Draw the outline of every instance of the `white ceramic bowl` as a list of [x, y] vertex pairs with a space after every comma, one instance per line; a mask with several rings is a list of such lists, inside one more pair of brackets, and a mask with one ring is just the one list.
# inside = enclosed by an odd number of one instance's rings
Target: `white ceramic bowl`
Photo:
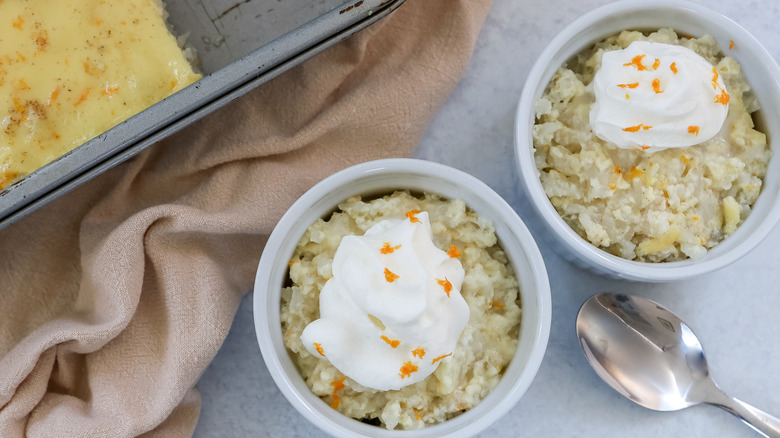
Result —
[[[638, 281], [661, 282], [684, 279], [710, 272], [728, 265], [746, 254], [764, 239], [780, 218], [780, 206], [777, 201], [780, 188], [780, 69], [769, 53], [745, 30], [733, 21], [714, 11], [700, 5], [686, 2], [665, 0], [649, 2], [645, 0], [628, 0], [611, 3], [596, 9], [574, 21], [555, 37], [543, 51], [529, 73], [518, 106], [515, 127], [515, 143], [520, 185], [549, 231], [545, 237], [562, 255], [580, 266], [608, 276]], [[596, 42], [625, 29], [651, 30], [669, 26], [680, 33], [696, 36], [711, 34], [726, 54], [739, 61], [748, 82], [753, 88], [761, 104], [761, 113], [765, 123], [761, 128], [766, 133], [773, 153], [762, 191], [749, 216], [736, 232], [713, 248], [702, 259], [663, 263], [650, 263], [631, 261], [613, 255], [594, 246], [581, 237], [563, 221], [544, 193], [533, 158], [532, 128], [534, 121], [534, 103], [543, 93], [555, 71], [574, 55]], [[732, 50], [728, 49], [731, 40], [736, 43]]]
[[[254, 319], [257, 336], [264, 360], [275, 382], [288, 400], [304, 417], [329, 434], [340, 437], [431, 437], [447, 435], [470, 436], [489, 426], [516, 404], [535, 376], [545, 351], [550, 329], [551, 311], [549, 282], [541, 255], [530, 233], [512, 208], [488, 186], [470, 175], [443, 165], [414, 159], [387, 159], [360, 164], [332, 175], [316, 185], [295, 202], [281, 219], [269, 238], [262, 255], [256, 276], [254, 291]], [[288, 262], [303, 232], [318, 218], [329, 216], [337, 208], [337, 204], [355, 194], [367, 195], [388, 194], [399, 189], [435, 193], [451, 199], [460, 198], [473, 210], [493, 220], [500, 243], [511, 262], [520, 285], [523, 314], [518, 348], [500, 383], [482, 402], [462, 415], [443, 423], [416, 430], [392, 431], [366, 424], [342, 415], [312, 393], [303, 381], [283, 344], [280, 317], [280, 297], [282, 286], [287, 276]]]

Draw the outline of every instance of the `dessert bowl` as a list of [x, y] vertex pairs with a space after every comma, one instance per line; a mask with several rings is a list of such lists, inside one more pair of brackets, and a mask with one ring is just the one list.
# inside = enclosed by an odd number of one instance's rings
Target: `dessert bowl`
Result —
[[[674, 1], [647, 2], [639, 0], [625, 0], [606, 5], [589, 12], [573, 22], [554, 38], [543, 51], [530, 71], [518, 105], [515, 126], [515, 151], [520, 185], [547, 231], [543, 237], [563, 256], [581, 267], [612, 277], [637, 281], [664, 282], [689, 278], [719, 269], [739, 259], [763, 240], [780, 218], [780, 207], [776, 201], [780, 192], [780, 139], [775, 131], [780, 124], [780, 69], [769, 53], [742, 27], [720, 14], [698, 4]], [[657, 263], [628, 260], [599, 248], [582, 237], [563, 220], [545, 193], [534, 159], [532, 131], [535, 121], [535, 102], [542, 96], [556, 71], [572, 58], [597, 42], [624, 30], [653, 31], [670, 27], [679, 34], [697, 37], [710, 34], [724, 53], [737, 61], [760, 106], [757, 126], [767, 137], [768, 146], [774, 153], [769, 161], [760, 194], [747, 217], [734, 232], [699, 258]]]
[[[489, 187], [472, 176], [444, 165], [413, 159], [389, 159], [365, 163], [348, 168], [323, 180], [300, 197], [283, 216], [269, 238], [259, 262], [254, 289], [254, 321], [259, 344], [265, 362], [276, 384], [294, 408], [320, 429], [334, 436], [417, 437], [452, 435], [469, 436], [485, 429], [515, 405], [531, 383], [541, 362], [549, 336], [551, 313], [549, 281], [541, 255], [531, 234], [511, 207]], [[338, 204], [354, 195], [369, 197], [393, 193], [398, 190], [406, 190], [412, 193], [432, 193], [448, 199], [460, 199], [473, 211], [492, 220], [498, 240], [512, 267], [519, 284], [522, 315], [517, 348], [498, 385], [474, 407], [455, 417], [440, 423], [413, 430], [390, 430], [367, 424], [343, 415], [313, 393], [306, 384], [284, 344], [280, 313], [282, 288], [288, 277], [288, 262], [307, 228], [318, 219], [326, 217], [338, 209]]]

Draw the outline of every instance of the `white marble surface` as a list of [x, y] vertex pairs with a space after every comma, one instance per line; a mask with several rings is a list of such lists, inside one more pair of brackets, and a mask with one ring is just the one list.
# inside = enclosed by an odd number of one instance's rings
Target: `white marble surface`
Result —
[[[610, 290], [639, 294], [659, 301], [686, 319], [703, 342], [715, 381], [728, 393], [780, 416], [780, 271], [780, 228], [776, 228], [758, 248], [730, 267], [694, 280], [665, 284], [646, 284], [607, 280], [574, 267], [546, 247], [541, 247], [551, 281], [553, 310], [550, 342], [537, 377], [520, 403], [482, 435], [486, 437], [547, 436], [651, 437], [664, 436], [710, 437], [719, 436], [748, 437], [759, 436], [730, 415], [711, 406], [700, 406], [677, 412], [663, 413], [647, 410], [629, 402], [601, 381], [586, 363], [574, 334], [574, 319], [579, 306], [590, 294]], [[536, 232], [530, 208], [518, 199], [513, 162], [513, 119], [522, 84], [535, 59], [553, 35], [581, 14], [601, 4], [604, 0], [546, 0], [541, 2], [495, 0], [479, 39], [470, 66], [423, 139], [415, 157], [441, 162], [468, 172], [485, 181], [507, 200]], [[250, 293], [243, 301], [226, 342], [198, 384], [204, 402], [195, 437], [251, 436], [258, 437], [303, 437], [324, 435], [293, 409], [274, 384], [263, 363], [253, 330]], [[728, 0], [699, 1], [737, 21], [763, 43], [776, 60], [780, 59], [780, 40], [777, 29], [780, 18], [780, 3], [775, 0], [750, 0], [739, 2]]]

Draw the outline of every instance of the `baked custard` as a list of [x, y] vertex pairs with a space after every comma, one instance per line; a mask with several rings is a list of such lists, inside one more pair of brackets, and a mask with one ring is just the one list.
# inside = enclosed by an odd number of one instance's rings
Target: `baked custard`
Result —
[[126, 0], [116, 1], [94, 0], [0, 0], [0, 190], [124, 120], [201, 78], [188, 62], [188, 56], [168, 29], [164, 7], [159, 0]]

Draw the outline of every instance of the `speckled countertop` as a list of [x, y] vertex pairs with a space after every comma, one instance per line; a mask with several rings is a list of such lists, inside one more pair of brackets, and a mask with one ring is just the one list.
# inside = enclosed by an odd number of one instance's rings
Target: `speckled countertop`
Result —
[[[488, 437], [591, 437], [647, 437], [670, 436], [703, 437], [753, 437], [758, 435], [729, 414], [710, 406], [700, 406], [677, 412], [657, 413], [632, 404], [602, 382], [587, 364], [574, 334], [574, 321], [578, 308], [588, 296], [601, 291], [621, 291], [647, 296], [667, 306], [686, 320], [698, 335], [705, 348], [713, 377], [726, 392], [776, 415], [780, 415], [780, 266], [780, 228], [776, 228], [753, 252], [727, 268], [693, 280], [663, 284], [647, 284], [608, 280], [572, 266], [546, 246], [541, 247], [551, 281], [553, 309], [550, 342], [536, 379], [520, 402], [505, 416], [481, 435]], [[508, 201], [524, 220], [530, 220], [530, 206], [521, 204], [516, 189], [513, 150], [513, 123], [515, 110], [525, 78], [537, 56], [559, 30], [585, 12], [607, 2], [603, 0], [549, 0], [541, 2], [495, 0], [480, 36], [470, 66], [427, 132], [414, 156], [451, 165], [482, 179]], [[304, 437], [324, 435], [291, 407], [272, 381], [257, 346], [252, 317], [252, 295], [246, 295], [224, 345], [197, 385], [204, 401], [195, 437]], [[780, 60], [780, 35], [776, 29], [780, 18], [780, 2], [769, 0], [748, 0], [741, 2], [726, 0], [698, 1], [736, 21], [761, 41], [776, 60]], [[532, 223], [528, 224], [533, 232], [540, 229]]]

